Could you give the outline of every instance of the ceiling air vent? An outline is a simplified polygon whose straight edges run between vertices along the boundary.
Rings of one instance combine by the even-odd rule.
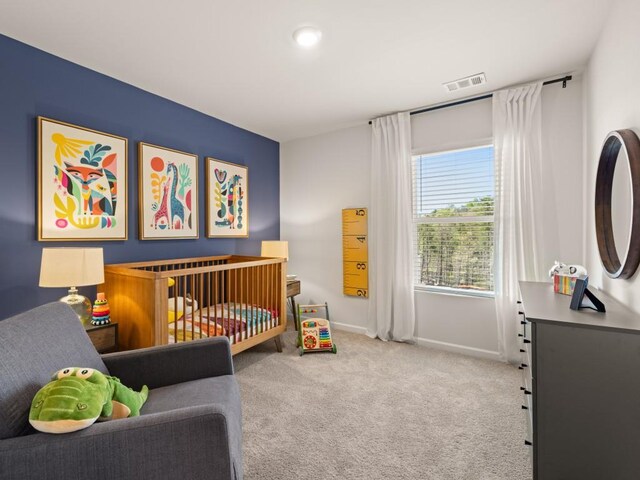
[[[443,84],[445,88],[448,92],[453,92],[458,90],[480,85],[487,83],[485,73],[480,73],[474,75]]]

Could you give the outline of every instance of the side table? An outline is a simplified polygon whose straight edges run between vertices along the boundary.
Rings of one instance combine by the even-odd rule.
[[[104,325],[95,325],[89,324],[84,326],[87,333],[91,341],[99,353],[108,353],[118,351],[118,325],[116,322],[112,322]]]
[[[296,332],[298,329],[298,325],[297,310],[295,301],[294,297],[300,293],[300,280],[291,280],[287,281],[287,285],[286,296],[293,315]]]

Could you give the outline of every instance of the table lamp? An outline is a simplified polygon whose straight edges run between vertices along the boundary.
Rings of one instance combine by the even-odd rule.
[[[69,287],[68,295],[59,300],[69,305],[75,312],[83,323],[90,323],[92,312],[90,300],[84,296],[79,294],[76,287],[81,286],[96,285],[104,282],[103,248],[43,248],[42,255],[39,287]]]
[[[283,258],[288,260],[288,241],[262,241],[261,248],[261,257],[270,257]]]

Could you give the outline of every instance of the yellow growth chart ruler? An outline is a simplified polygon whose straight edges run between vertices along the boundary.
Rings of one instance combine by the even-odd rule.
[[[351,296],[368,297],[368,216],[366,208],[342,209],[343,258],[343,291],[344,295]]]

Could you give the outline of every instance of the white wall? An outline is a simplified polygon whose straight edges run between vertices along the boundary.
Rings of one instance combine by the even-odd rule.
[[[280,157],[280,198],[281,240],[289,240],[289,256],[288,273],[297,275],[301,281],[301,295],[297,298],[297,302],[328,302],[332,321],[358,327],[366,327],[367,299],[342,296],[342,248],[341,209],[346,208],[369,206],[369,190],[370,126],[364,125],[323,135],[281,144]]]
[[[580,232],[584,229],[583,203],[584,171],[584,96],[583,79],[581,75],[574,75],[574,80],[568,82],[566,90],[558,84],[544,87],[542,95],[542,153],[545,166],[543,173],[546,182],[541,207],[545,214],[545,221],[541,226],[546,242],[542,251],[543,264],[551,266],[556,259],[569,264],[583,264],[585,251]]]
[[[640,281],[637,274],[630,280],[610,279],[602,270],[596,242],[593,206],[594,202],[595,176],[602,143],[608,132],[618,129],[630,128],[640,135],[640,85],[638,81],[640,73],[640,61],[638,55],[638,47],[640,43],[640,3],[636,0],[619,0],[614,6],[604,27],[588,66],[586,77],[587,124],[586,179],[586,200],[585,211],[587,222],[584,234],[587,240],[587,264],[590,274],[590,282],[606,291],[640,313]]]
[[[370,126],[363,125],[314,137],[287,142],[281,145],[281,238],[290,242],[289,272],[297,274],[302,282],[301,301],[328,301],[333,321],[363,332],[367,319],[367,300],[342,296],[341,208],[369,206]],[[583,169],[583,151],[582,82],[578,77],[563,90],[558,84],[543,89],[543,153],[547,162],[548,182],[545,197],[540,200],[546,213],[543,229],[550,239],[544,253],[545,263],[551,264],[555,259],[579,263],[585,255],[579,233],[583,231],[582,201]],[[416,335],[421,343],[466,351],[483,356],[497,356],[497,329],[493,299],[442,294],[416,291]],[[491,101],[486,100],[411,117],[414,153],[437,151],[477,144],[491,139]]]

